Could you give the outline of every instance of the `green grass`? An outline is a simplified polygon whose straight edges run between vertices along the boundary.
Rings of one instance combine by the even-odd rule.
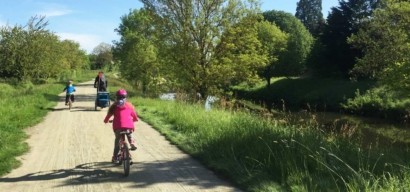
[[[301,125],[284,123],[274,118],[264,119],[248,113],[225,111],[216,109],[205,111],[203,106],[133,97],[129,99],[135,104],[138,114],[143,120],[148,122],[169,138],[176,145],[202,162],[223,177],[227,178],[247,191],[404,191],[410,187],[409,161],[410,157],[407,145],[399,148],[384,147],[379,145],[359,146],[360,138],[351,137],[343,134],[327,133],[317,128],[315,123]],[[2,107],[0,111],[0,176],[6,173],[20,164],[15,158],[28,150],[28,146],[24,142],[26,137],[24,129],[41,121],[58,100],[57,94],[60,93],[66,79],[72,79],[76,82],[93,79],[97,72],[92,72],[81,77],[70,75],[61,79],[63,82],[50,82],[45,85],[35,85],[28,83],[15,87],[4,83],[0,83],[0,103]],[[109,90],[112,94],[119,88],[126,88],[131,97],[137,95],[129,84],[109,75]]]
[[[271,86],[267,87],[265,82],[253,87],[238,86],[233,88],[239,98],[252,101],[258,104],[262,104],[270,108],[290,110],[308,109],[315,111],[338,111],[342,109],[341,104],[346,102],[350,98],[354,98],[357,90],[365,91],[374,86],[374,82],[367,81],[363,82],[351,82],[346,80],[328,79],[296,78],[278,78],[273,80]]]
[[[61,93],[65,85],[66,79],[71,79],[75,82],[79,82],[91,79],[97,73],[92,71],[85,71],[87,72],[67,73],[66,77],[60,79],[63,81],[49,80],[47,84],[34,84],[30,82],[20,83],[15,83],[11,85],[7,83],[0,83],[0,106],[2,106],[0,109],[0,176],[6,173],[21,164],[16,159],[17,156],[21,155],[28,150],[28,146],[25,142],[27,136],[24,130],[28,127],[32,126],[42,121],[46,114],[55,106],[59,99],[58,94]]]
[[[272,80],[271,86],[267,87],[265,82],[251,87],[243,85],[233,87],[236,96],[240,99],[250,101],[258,105],[265,107],[272,112],[275,110],[290,111],[297,111],[301,110],[335,112],[339,112],[369,117],[381,118],[396,122],[410,122],[410,101],[408,94],[394,90],[390,90],[372,81],[366,81],[354,82],[346,80],[334,79],[295,78],[294,78],[277,78]],[[253,106],[246,105],[251,108]]]
[[[312,125],[283,124],[274,119],[268,120],[244,112],[231,112],[215,109],[206,112],[202,106],[176,102],[162,101],[150,99],[136,98],[134,102],[141,118],[151,124],[180,148],[190,154],[221,175],[229,179],[247,191],[392,191],[389,189],[400,189],[398,191],[403,191],[410,181],[408,176],[409,164],[408,146],[401,148],[391,148],[373,145],[363,146],[359,145],[360,138],[351,137],[343,134],[326,133]],[[407,183],[401,187],[398,183]]]

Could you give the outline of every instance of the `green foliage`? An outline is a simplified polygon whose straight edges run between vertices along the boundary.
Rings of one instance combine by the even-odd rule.
[[[67,70],[65,69],[74,70],[86,70],[90,69],[90,62],[88,57],[87,56],[85,51],[80,49],[80,44],[71,40],[64,40],[60,42],[60,43],[58,52],[54,52],[52,56],[50,53],[50,57],[56,57],[59,55],[61,56],[60,60],[56,60],[55,62],[59,62],[59,64],[54,63],[54,67],[56,68],[60,67],[60,70]]]
[[[113,64],[113,58],[112,47],[110,44],[104,43],[100,43],[100,44],[96,46],[93,50],[92,55],[94,55],[93,58],[93,69],[102,69],[108,66],[114,65]]]
[[[278,28],[266,22],[255,24],[258,20],[259,16],[255,15],[244,18],[235,25],[229,28],[223,35],[215,53],[215,61],[209,69],[208,79],[212,84],[220,86],[219,88],[225,88],[233,84],[238,84],[242,82],[247,82],[252,83],[259,79],[257,74],[258,70],[263,68],[276,59],[277,52],[280,52],[284,47],[286,40],[286,35],[281,32]]]
[[[147,59],[137,65],[149,70],[144,72],[154,71],[154,77],[157,83],[167,84],[170,88],[190,93],[199,93],[204,97],[211,93],[217,93],[224,90],[227,84],[243,81],[252,81],[257,78],[256,70],[266,65],[266,55],[260,55],[261,44],[257,39],[257,31],[255,25],[260,18],[257,14],[259,10],[256,2],[252,0],[246,1],[233,0],[223,1],[216,0],[208,1],[201,0],[195,1],[178,1],[142,0],[146,13],[142,14],[137,17],[128,17],[130,28],[119,28],[124,32],[129,29],[136,31],[143,31],[142,36],[135,36],[138,41],[129,44],[141,45],[141,49],[148,48],[150,49],[137,51],[132,58],[136,59],[135,55]],[[149,25],[140,25],[149,18]],[[128,50],[136,49],[131,47],[123,47]],[[140,28],[134,26],[141,26]]]
[[[294,16],[288,13],[281,11],[273,11],[267,11],[263,13],[265,20],[269,21],[276,24],[282,31],[288,33],[288,38],[286,51],[280,53],[278,61],[273,70],[275,76],[295,76],[303,74],[306,71],[307,67],[306,61],[311,51],[314,41],[313,37],[301,22]]]
[[[87,61],[84,52],[79,50],[79,44],[71,41],[65,41],[61,42],[57,36],[44,28],[49,24],[44,19],[44,17],[32,17],[25,27],[18,26],[10,27],[6,26],[0,28],[0,75],[4,78],[10,78],[22,81],[30,80],[39,82],[56,77],[63,71],[71,69],[81,69],[86,67]]]
[[[321,58],[315,60],[321,62],[316,64],[316,69],[322,69],[316,73],[325,76],[329,76],[333,77],[337,75],[345,78],[349,77],[349,73],[356,62],[356,58],[361,57],[362,55],[362,50],[355,48],[347,43],[347,39],[358,31],[360,27],[366,23],[371,16],[373,12],[379,5],[379,0],[350,0],[346,1],[339,1],[339,6],[332,8],[327,19],[327,22],[323,30],[323,34],[319,36],[320,44],[317,44],[319,48],[323,46],[322,52],[318,53]]]
[[[324,24],[324,20],[322,12],[322,0],[300,0],[297,4],[296,12],[295,16],[300,20],[309,31],[312,34],[316,36],[319,34],[320,27]]]
[[[369,116],[383,118],[388,119],[393,121],[406,122],[410,121],[410,101],[407,97],[402,95],[399,91],[393,91],[385,87],[379,87],[364,91],[356,91],[355,97],[347,99],[347,102],[342,105],[343,109],[351,113],[357,114],[365,116]]]
[[[374,14],[374,18],[356,34],[351,37],[348,41],[354,46],[360,48],[364,51],[364,57],[359,59],[357,64],[354,69],[357,76],[363,75],[378,79],[384,84],[389,86],[394,90],[400,90],[409,93],[410,83],[409,77],[410,73],[410,45],[410,2],[400,2],[398,3],[388,3],[386,8],[377,10]]]
[[[270,80],[273,75],[274,71],[278,64],[279,56],[282,52],[286,51],[286,48],[288,40],[288,35],[282,32],[276,25],[271,23],[267,21],[260,21],[258,28],[258,38],[262,45],[262,49],[268,57],[267,66],[262,69],[262,74],[261,76],[265,78],[269,85]]]
[[[132,82],[141,86],[143,92],[146,93],[156,94],[161,91],[161,85],[163,78],[167,76],[166,70],[161,70],[157,56],[158,54],[158,49],[155,45],[156,33],[154,29],[153,19],[147,10],[141,9],[132,11],[127,15],[123,16],[121,19],[122,22],[116,31],[118,32],[121,37],[120,41],[116,43],[116,47],[113,55],[120,61],[119,68],[122,77]]]

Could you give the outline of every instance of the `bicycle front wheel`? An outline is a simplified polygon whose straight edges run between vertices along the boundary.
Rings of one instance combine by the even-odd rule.
[[[124,174],[126,176],[128,176],[130,171],[130,165],[131,159],[128,146],[126,144],[123,149],[124,150],[123,153],[124,157],[123,155],[124,160],[123,158],[124,162],[123,160]]]

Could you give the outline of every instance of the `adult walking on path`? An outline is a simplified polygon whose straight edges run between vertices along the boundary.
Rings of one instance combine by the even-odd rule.
[[[94,88],[97,88],[97,92],[106,92],[107,90],[108,82],[106,78],[104,73],[101,70],[96,77],[94,83]]]
[[[77,91],[75,107],[70,112],[64,105],[64,101],[59,103],[45,118],[43,122],[27,130],[29,137],[27,141],[30,147],[30,152],[20,157],[22,165],[8,174],[0,178],[0,189],[15,192],[76,191],[80,192],[89,191],[145,191],[149,192],[164,191],[176,192],[199,191],[212,191],[225,192],[238,190],[219,178],[189,156],[183,153],[147,124],[141,121],[136,124],[135,137],[138,149],[132,152],[134,163],[131,167],[130,174],[127,178],[123,176],[122,166],[118,166],[111,163],[113,135],[110,125],[105,125],[102,120],[108,111],[94,111],[94,101],[95,91],[92,81],[77,85],[82,87]],[[65,96],[63,92],[60,96],[63,101]]]

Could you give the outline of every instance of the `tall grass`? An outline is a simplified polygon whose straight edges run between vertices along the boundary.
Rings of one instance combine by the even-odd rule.
[[[96,73],[92,71],[87,71],[83,72],[78,72],[74,75],[70,75],[60,81],[56,80],[50,80],[45,84],[34,84],[30,82],[18,83],[14,81],[12,86],[10,83],[0,83],[0,155],[0,176],[8,172],[21,164],[14,158],[22,154],[28,150],[28,145],[24,142],[27,137],[26,133],[24,131],[25,128],[32,126],[42,121],[44,117],[55,105],[59,99],[58,94],[61,93],[65,85],[67,79],[72,79],[75,83],[82,81],[91,79]]]
[[[134,100],[139,114],[143,119],[151,124],[183,150],[189,153],[220,174],[227,177],[247,191],[370,191],[381,190],[387,191],[392,188],[403,190],[405,186],[398,186],[397,182],[409,182],[408,172],[409,156],[403,151],[362,146],[352,140],[361,138],[348,138],[323,132],[313,124],[309,127],[296,125],[283,124],[273,119],[269,120],[241,112],[231,112],[215,109],[211,111],[205,111],[202,106],[173,102],[138,98]],[[406,171],[399,171],[404,167]]]

